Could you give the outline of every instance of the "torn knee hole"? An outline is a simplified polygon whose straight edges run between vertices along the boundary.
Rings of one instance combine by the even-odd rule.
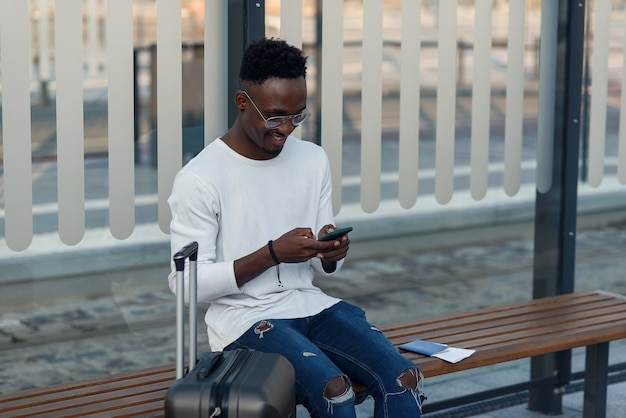
[[[419,386],[419,381],[421,377],[416,369],[409,369],[398,377],[398,383],[401,387],[416,390]]]
[[[257,325],[254,330],[255,334],[259,334],[259,338],[263,338],[263,334],[268,331],[272,329],[274,327],[273,324],[267,321],[262,321],[257,324]]]
[[[328,400],[333,401],[339,402],[343,401],[343,398],[347,396],[351,396],[352,389],[350,385],[344,376],[336,376],[329,381],[324,391],[324,395]]]

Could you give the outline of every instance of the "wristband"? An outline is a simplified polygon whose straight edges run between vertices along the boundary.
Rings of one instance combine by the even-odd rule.
[[[274,251],[273,246],[273,241],[269,239],[268,244],[268,248],[271,256],[273,260],[276,264],[276,270],[278,283],[279,287],[283,287],[282,280],[281,282],[280,275],[280,261]]]
[[[280,264],[280,262],[273,248],[273,242],[274,241],[270,240],[268,242],[268,248],[271,256],[273,260],[276,264]]]

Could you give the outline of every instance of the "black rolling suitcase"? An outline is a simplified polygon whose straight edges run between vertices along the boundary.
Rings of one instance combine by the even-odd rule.
[[[197,242],[192,242],[174,255],[177,274],[177,350],[176,357],[177,379],[168,390],[165,400],[165,417],[182,417],[261,418],[296,418],[295,391],[295,374],[292,366],[282,355],[243,350],[203,353],[196,362],[197,274]],[[190,274],[189,287],[190,332],[189,363],[190,371],[184,376],[184,288],[183,281],[185,261],[189,257]]]

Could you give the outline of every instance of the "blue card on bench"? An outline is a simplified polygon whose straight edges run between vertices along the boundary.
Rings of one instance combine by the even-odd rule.
[[[436,343],[432,342],[418,339],[408,343],[397,346],[404,350],[410,351],[428,356],[441,352],[449,347],[445,344]]]

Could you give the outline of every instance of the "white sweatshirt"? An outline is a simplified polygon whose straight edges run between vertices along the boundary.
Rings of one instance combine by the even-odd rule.
[[[240,288],[235,284],[234,261],[255,251],[296,227],[310,227],[315,235],[325,224],[334,224],[332,211],[330,170],[327,157],[322,148],[312,143],[289,137],[279,155],[269,160],[253,160],[236,153],[220,139],[215,140],[179,171],[175,178],[171,196],[168,200],[172,214],[171,229],[171,249],[173,254],[193,240],[199,243],[198,266],[198,301],[211,303],[205,317],[211,350],[220,351],[239,337],[254,324],[263,319],[296,318],[311,316],[337,303],[339,299],[328,296],[313,284],[315,272],[327,277],[317,257],[302,263],[284,263],[280,265],[280,277],[283,287],[279,287],[276,267],[270,268]],[[176,292],[174,262],[169,279],[170,290]],[[188,288],[188,275],[186,274],[184,288]],[[343,260],[336,265],[338,270]]]

